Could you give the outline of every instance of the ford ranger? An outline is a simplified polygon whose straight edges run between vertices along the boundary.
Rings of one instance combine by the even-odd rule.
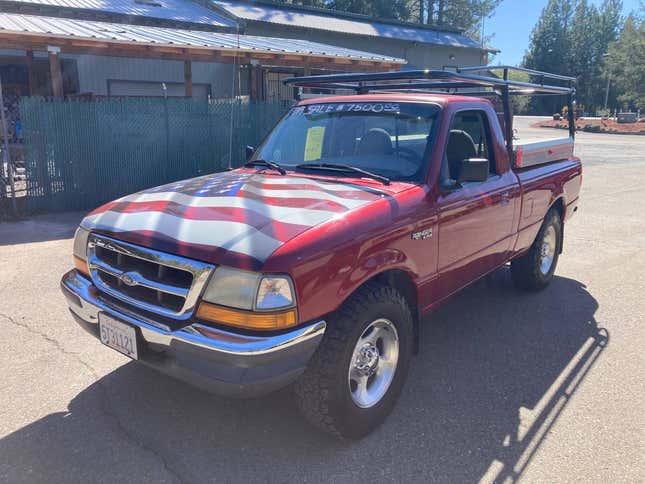
[[[551,282],[563,244],[564,227],[577,208],[582,164],[573,154],[573,128],[566,139],[514,145],[509,96],[528,90],[567,95],[572,108],[573,80],[555,75],[567,86],[521,83],[466,70],[455,73],[434,71],[302,77],[288,81],[310,93],[317,89],[355,89],[356,95],[306,98],[293,107],[256,150],[251,148],[245,167],[148,189],[103,205],[83,219],[74,239],[74,267],[60,282],[75,321],[106,345],[160,371],[224,396],[257,396],[293,384],[298,405],[305,417],[317,427],[345,438],[362,437],[385,419],[400,393],[417,346],[421,317],[465,286],[509,262],[513,281],[524,290],[540,290]],[[470,89],[459,95],[444,92],[448,88]],[[502,113],[489,98],[502,99]]]

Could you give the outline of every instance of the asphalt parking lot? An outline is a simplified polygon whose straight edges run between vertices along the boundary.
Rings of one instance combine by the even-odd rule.
[[[645,181],[645,137],[579,133],[577,150],[585,165],[581,208],[566,229],[565,248],[553,284],[540,294],[523,294],[514,289],[504,268],[468,288],[424,321],[420,356],[415,357],[407,384],[395,411],[383,426],[360,442],[340,443],[312,429],[299,417],[288,390],[261,399],[241,401],[219,399],[140,366],[92,339],[72,321],[58,287],[60,275],[71,266],[72,235],[81,213],[49,215],[0,226],[0,482],[389,482],[510,482],[545,483],[568,482],[643,482],[645,463],[645,215],[642,199]],[[529,118],[519,118],[520,136],[533,136]]]

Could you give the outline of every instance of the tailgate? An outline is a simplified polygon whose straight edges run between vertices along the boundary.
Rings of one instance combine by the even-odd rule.
[[[519,144],[514,147],[514,164],[515,168],[523,168],[547,163],[567,159],[573,157],[574,147],[574,141],[572,137],[562,138],[536,141]]]

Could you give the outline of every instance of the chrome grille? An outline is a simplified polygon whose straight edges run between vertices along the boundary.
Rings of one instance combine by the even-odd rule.
[[[138,246],[97,234],[90,234],[88,241],[88,264],[93,281],[99,289],[116,298],[140,308],[177,319],[185,319],[191,315],[202,289],[214,267],[208,264]]]

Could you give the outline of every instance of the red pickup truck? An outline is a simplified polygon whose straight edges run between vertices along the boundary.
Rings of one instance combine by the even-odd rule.
[[[75,321],[108,346],[161,371],[222,395],[257,396],[294,383],[297,402],[306,418],[320,428],[349,439],[363,436],[386,418],[402,388],[416,347],[421,317],[468,284],[510,262],[512,278],[522,289],[539,290],[551,282],[562,247],[564,226],[576,210],[581,182],[581,162],[573,156],[573,138],[512,147],[510,116],[502,115],[503,128],[492,102],[482,97],[406,91],[307,99],[294,106],[257,149],[252,150],[246,167],[154,188],[110,202],[90,213],[81,223],[74,240],[74,269],[64,275],[61,285]],[[366,92],[365,77],[346,75],[340,79],[299,78],[292,82],[310,89],[331,82],[346,89],[355,78],[358,92]],[[462,73],[450,79],[423,71],[426,80],[442,85],[474,78],[472,85],[483,86],[485,76]],[[516,86],[507,80],[486,80],[493,88],[501,86],[505,101]],[[391,78],[383,89],[397,89]]]

